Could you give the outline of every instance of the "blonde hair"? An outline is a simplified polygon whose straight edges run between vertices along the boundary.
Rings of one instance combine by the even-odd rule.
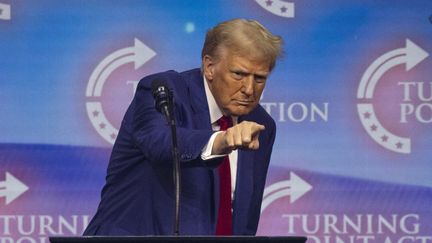
[[[233,54],[248,57],[254,58],[260,61],[267,61],[269,64],[269,68],[270,72],[274,68],[276,61],[282,54],[282,45],[283,41],[280,36],[276,36],[269,32],[265,27],[255,20],[237,19],[227,21],[223,22],[214,27],[207,32],[205,42],[202,51],[202,59],[206,54],[216,59],[220,58],[221,48],[225,48]]]

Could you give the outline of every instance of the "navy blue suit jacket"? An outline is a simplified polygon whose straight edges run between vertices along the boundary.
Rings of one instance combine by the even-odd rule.
[[[118,137],[113,148],[107,172],[106,183],[102,191],[101,201],[96,213],[83,235],[173,235],[174,197],[170,130],[162,115],[155,110],[151,89],[151,82],[156,78],[164,80],[173,91],[182,177],[180,223],[180,235],[214,235],[219,195],[217,167],[221,159],[203,161],[200,157],[201,151],[213,133],[203,83],[203,77],[199,68],[181,73],[170,71],[160,73],[143,78],[138,85],[136,94],[123,119]],[[239,122],[245,120],[254,121],[267,127],[259,136],[260,147],[258,151],[240,150],[238,156],[237,182],[233,204],[233,235],[252,235],[256,233],[265,181],[276,130],[274,121],[259,104],[249,115],[239,117]]]

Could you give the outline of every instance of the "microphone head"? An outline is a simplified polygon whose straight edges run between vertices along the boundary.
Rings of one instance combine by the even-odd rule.
[[[151,84],[152,92],[154,95],[156,91],[161,87],[166,88],[167,86],[166,82],[164,80],[160,79],[154,79]]]
[[[151,85],[152,91],[153,96],[155,100],[155,108],[160,112],[162,111],[164,106],[169,106],[170,98],[170,92],[168,88],[168,86],[164,80],[158,79],[154,79],[156,80],[153,80]]]

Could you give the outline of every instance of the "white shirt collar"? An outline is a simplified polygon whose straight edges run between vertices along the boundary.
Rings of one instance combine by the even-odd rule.
[[[207,101],[207,102],[209,109],[211,125],[217,122],[223,115],[222,111],[221,110],[218,106],[211,91],[210,90],[204,74],[203,76],[204,84]]]
[[[217,104],[213,95],[209,88],[207,80],[205,77],[205,75],[203,75],[204,84],[207,102],[209,110],[211,124],[216,124],[219,119],[223,116],[223,113]],[[233,123],[233,125],[236,125],[238,122],[238,117],[235,116],[231,116]]]

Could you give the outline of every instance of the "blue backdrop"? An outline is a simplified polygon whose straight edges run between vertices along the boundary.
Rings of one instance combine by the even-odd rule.
[[[222,21],[238,17],[258,20],[274,33],[285,39],[284,55],[269,78],[261,103],[277,122],[278,131],[265,193],[259,235],[308,235],[310,242],[432,242],[432,161],[431,157],[432,141],[432,60],[429,55],[432,51],[432,0],[405,1],[363,0],[352,1],[336,0],[228,0],[222,1],[176,0],[102,1],[98,0],[44,1],[0,1],[0,242],[46,242],[49,235],[80,235],[96,209],[111,148],[125,110],[132,98],[137,81],[145,75],[171,69],[182,71],[200,66],[200,52],[207,29]]]

